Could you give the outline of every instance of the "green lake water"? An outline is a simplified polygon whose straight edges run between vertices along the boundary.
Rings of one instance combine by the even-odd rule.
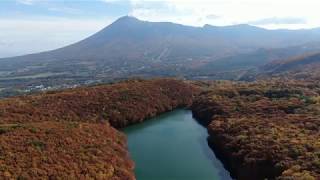
[[[125,128],[124,131],[128,137],[128,144],[131,157],[135,162],[135,172],[137,180],[227,180],[231,179],[229,174],[224,168],[222,164],[215,156],[213,152],[209,147],[207,143],[207,130],[195,121],[190,110],[180,109],[159,116],[146,121],[143,123]]]

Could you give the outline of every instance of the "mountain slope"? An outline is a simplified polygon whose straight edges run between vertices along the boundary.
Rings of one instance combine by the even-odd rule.
[[[242,74],[259,68],[269,64],[270,63],[275,61],[280,62],[287,59],[292,57],[299,56],[302,54],[318,52],[320,51],[320,43],[309,43],[301,45],[283,48],[259,49],[253,52],[247,53],[243,53],[219,59],[205,64],[199,67],[194,69],[191,74],[192,78],[197,78],[206,76],[206,79],[228,79],[237,80],[242,77]]]
[[[79,42],[56,50],[24,56],[0,59],[0,94],[4,91],[11,96],[13,88],[19,93],[32,91],[38,87],[45,87],[39,89],[53,89],[91,83],[126,78],[132,76],[143,76],[147,77],[160,76],[182,76],[191,75],[192,70],[220,59],[222,63],[219,70],[223,70],[225,58],[234,57],[226,61],[226,66],[234,61],[238,61],[242,54],[257,53],[259,58],[259,49],[282,48],[301,45],[315,41],[320,41],[320,30],[316,29],[306,30],[268,30],[248,25],[239,25],[220,27],[206,25],[202,27],[194,27],[166,22],[152,22],[142,21],[132,17],[125,16],[93,35]],[[247,63],[250,66],[256,66],[255,58]],[[215,72],[217,68],[213,68],[209,73]],[[215,63],[208,65],[216,67]]]
[[[320,53],[317,53],[313,54],[309,54],[301,56],[295,57],[282,61],[275,61],[268,64],[262,67],[262,69],[268,72],[271,72],[272,74],[281,73],[292,71],[299,71],[303,70],[307,71],[308,69],[307,70],[308,67],[311,68],[311,66],[317,66],[317,64],[320,64]]]
[[[242,77],[242,80],[247,80],[262,79],[274,77],[290,79],[298,79],[306,81],[312,81],[320,79],[320,53],[318,52],[316,53],[307,53],[302,55],[294,56],[289,58],[273,61],[264,65],[259,67],[256,72],[249,72]]]
[[[268,75],[284,77],[290,77],[295,79],[299,79],[305,81],[316,81],[320,79],[320,53],[315,53],[311,54],[306,54],[302,56],[294,57],[290,59],[283,61],[277,61],[269,64],[263,67],[263,72],[266,72]]]
[[[233,52],[251,50],[270,47],[277,48],[290,46],[304,43],[312,41],[316,38],[320,39],[320,31],[316,30],[299,30],[295,31],[285,30],[268,30],[248,25],[240,25],[220,27],[205,25],[204,28],[187,26],[166,22],[153,22],[141,21],[133,17],[126,16],[119,19],[110,25],[90,37],[72,45],[52,51],[25,56],[18,57],[11,59],[38,60],[44,60],[87,59],[110,59],[114,58],[125,57],[129,60],[137,57],[141,57],[151,59],[148,55],[159,56],[165,48],[171,49],[167,56],[172,57],[186,56],[194,54],[200,56],[219,54],[226,52]]]
[[[319,155],[320,145],[319,141],[320,135],[320,110],[319,106],[320,100],[319,81],[317,81],[273,80],[269,80],[249,83],[239,82],[220,81],[203,83],[204,92],[199,95],[195,100],[191,108],[195,117],[199,119],[201,123],[206,125],[209,133],[208,142],[215,152],[217,157],[219,157],[235,179],[244,180],[250,180],[277,179],[282,180],[295,179],[300,180],[305,179],[316,180],[320,179],[320,166]]]

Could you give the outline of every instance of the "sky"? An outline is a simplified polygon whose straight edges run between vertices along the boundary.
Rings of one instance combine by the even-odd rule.
[[[55,49],[81,40],[93,34],[111,23],[121,16],[130,15],[138,18],[142,20],[153,21],[168,21],[187,25],[198,26],[202,26],[208,24],[219,26],[239,24],[249,24],[270,29],[292,29],[320,27],[320,12],[318,9],[320,6],[320,0],[160,0],[50,0],[0,0],[0,57],[6,57],[38,52]]]

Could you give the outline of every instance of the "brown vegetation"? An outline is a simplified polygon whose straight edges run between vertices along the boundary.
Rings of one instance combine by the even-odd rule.
[[[11,129],[1,134],[0,143],[0,175],[1,179],[41,179],[43,178],[56,179],[134,179],[133,170],[133,164],[128,155],[125,136],[120,133],[107,124],[95,124],[72,122],[42,122],[40,123],[35,123],[8,125],[1,125],[0,128],[6,126]]]
[[[262,179],[266,178],[289,179],[320,179],[320,84],[316,81],[278,80],[262,81],[251,83],[244,83],[224,81],[210,82],[193,82],[193,85],[172,79],[157,79],[155,80],[133,80],[110,85],[104,85],[21,97],[11,98],[0,101],[0,177],[4,179],[30,179],[34,178],[69,179],[134,179],[133,168],[133,163],[128,156],[125,137],[122,133],[114,129],[141,122],[147,118],[172,109],[192,105],[193,114],[198,118],[208,127],[210,144],[228,167],[234,176],[240,179]],[[200,87],[204,90],[193,101],[193,97],[198,90],[195,86]]]
[[[191,104],[194,90],[191,86],[181,81],[170,79],[157,79],[155,80],[133,80],[111,85],[106,85],[68,90],[60,92],[52,92],[36,95],[11,98],[0,101],[0,178],[5,179],[40,179],[44,178],[57,179],[134,179],[133,164],[128,156],[126,145],[126,139],[122,133],[112,127],[120,128],[135,123],[141,122],[147,118],[177,107],[187,106]]]
[[[216,82],[201,85],[205,90],[195,101],[192,107],[195,116],[207,125],[210,136],[209,141],[236,178],[243,179],[263,179],[267,178],[290,179],[320,179],[320,109],[319,104],[320,94],[320,88],[318,83],[310,83],[294,81],[260,81],[262,82],[250,83]]]
[[[130,124],[141,122],[145,119],[154,115],[171,110],[177,107],[182,107],[190,105],[192,101],[193,92],[192,87],[181,81],[169,79],[146,80],[133,80],[111,85],[104,85],[87,88],[82,88],[58,92],[50,92],[43,94],[6,99],[0,102],[0,123],[19,123],[49,121],[67,121],[96,122],[109,121],[111,125],[118,128],[126,126]]]

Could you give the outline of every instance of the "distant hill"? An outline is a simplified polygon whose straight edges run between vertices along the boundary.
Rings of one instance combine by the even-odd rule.
[[[310,53],[297,56],[295,56],[285,59],[273,61],[264,65],[257,69],[257,71],[250,74],[250,72],[241,78],[245,80],[252,79],[250,80],[257,79],[275,77],[277,77],[299,79],[311,80],[320,79],[320,54],[319,52],[317,53]]]
[[[293,57],[299,56],[307,54],[313,54],[316,52],[320,52],[320,43],[310,43],[301,45],[283,48],[259,49],[253,52],[247,53],[243,53],[223,58],[207,63],[202,66],[195,69],[192,73],[192,77],[198,77],[194,75],[206,76],[210,79],[228,79],[237,80],[241,78],[242,74],[248,71],[256,70],[260,71],[264,69],[264,66],[268,66],[274,62],[281,62]]]
[[[38,87],[51,88],[67,87],[82,84],[88,84],[95,82],[107,81],[135,76],[153,77],[158,76],[178,76],[187,77],[200,76],[217,72],[234,71],[256,67],[278,58],[284,58],[296,55],[295,51],[289,51],[279,54],[276,49],[280,48],[285,50],[292,47],[298,47],[305,53],[316,50],[320,50],[320,29],[298,30],[269,30],[248,25],[237,25],[220,27],[208,25],[201,27],[186,26],[167,22],[152,22],[142,21],[133,17],[125,16],[93,35],[79,42],[56,50],[16,57],[0,59],[0,93],[9,87],[21,91],[29,91]],[[318,47],[304,49],[304,44],[317,43]],[[224,79],[229,75],[228,74],[214,77]]]
[[[269,72],[273,74],[280,73],[284,73],[290,71],[294,71],[303,70],[307,71],[309,69],[305,69],[311,66],[315,66],[318,64],[320,64],[320,53],[315,53],[313,54],[308,54],[301,56],[294,57],[286,60],[280,61],[274,61],[262,67],[263,70]]]

